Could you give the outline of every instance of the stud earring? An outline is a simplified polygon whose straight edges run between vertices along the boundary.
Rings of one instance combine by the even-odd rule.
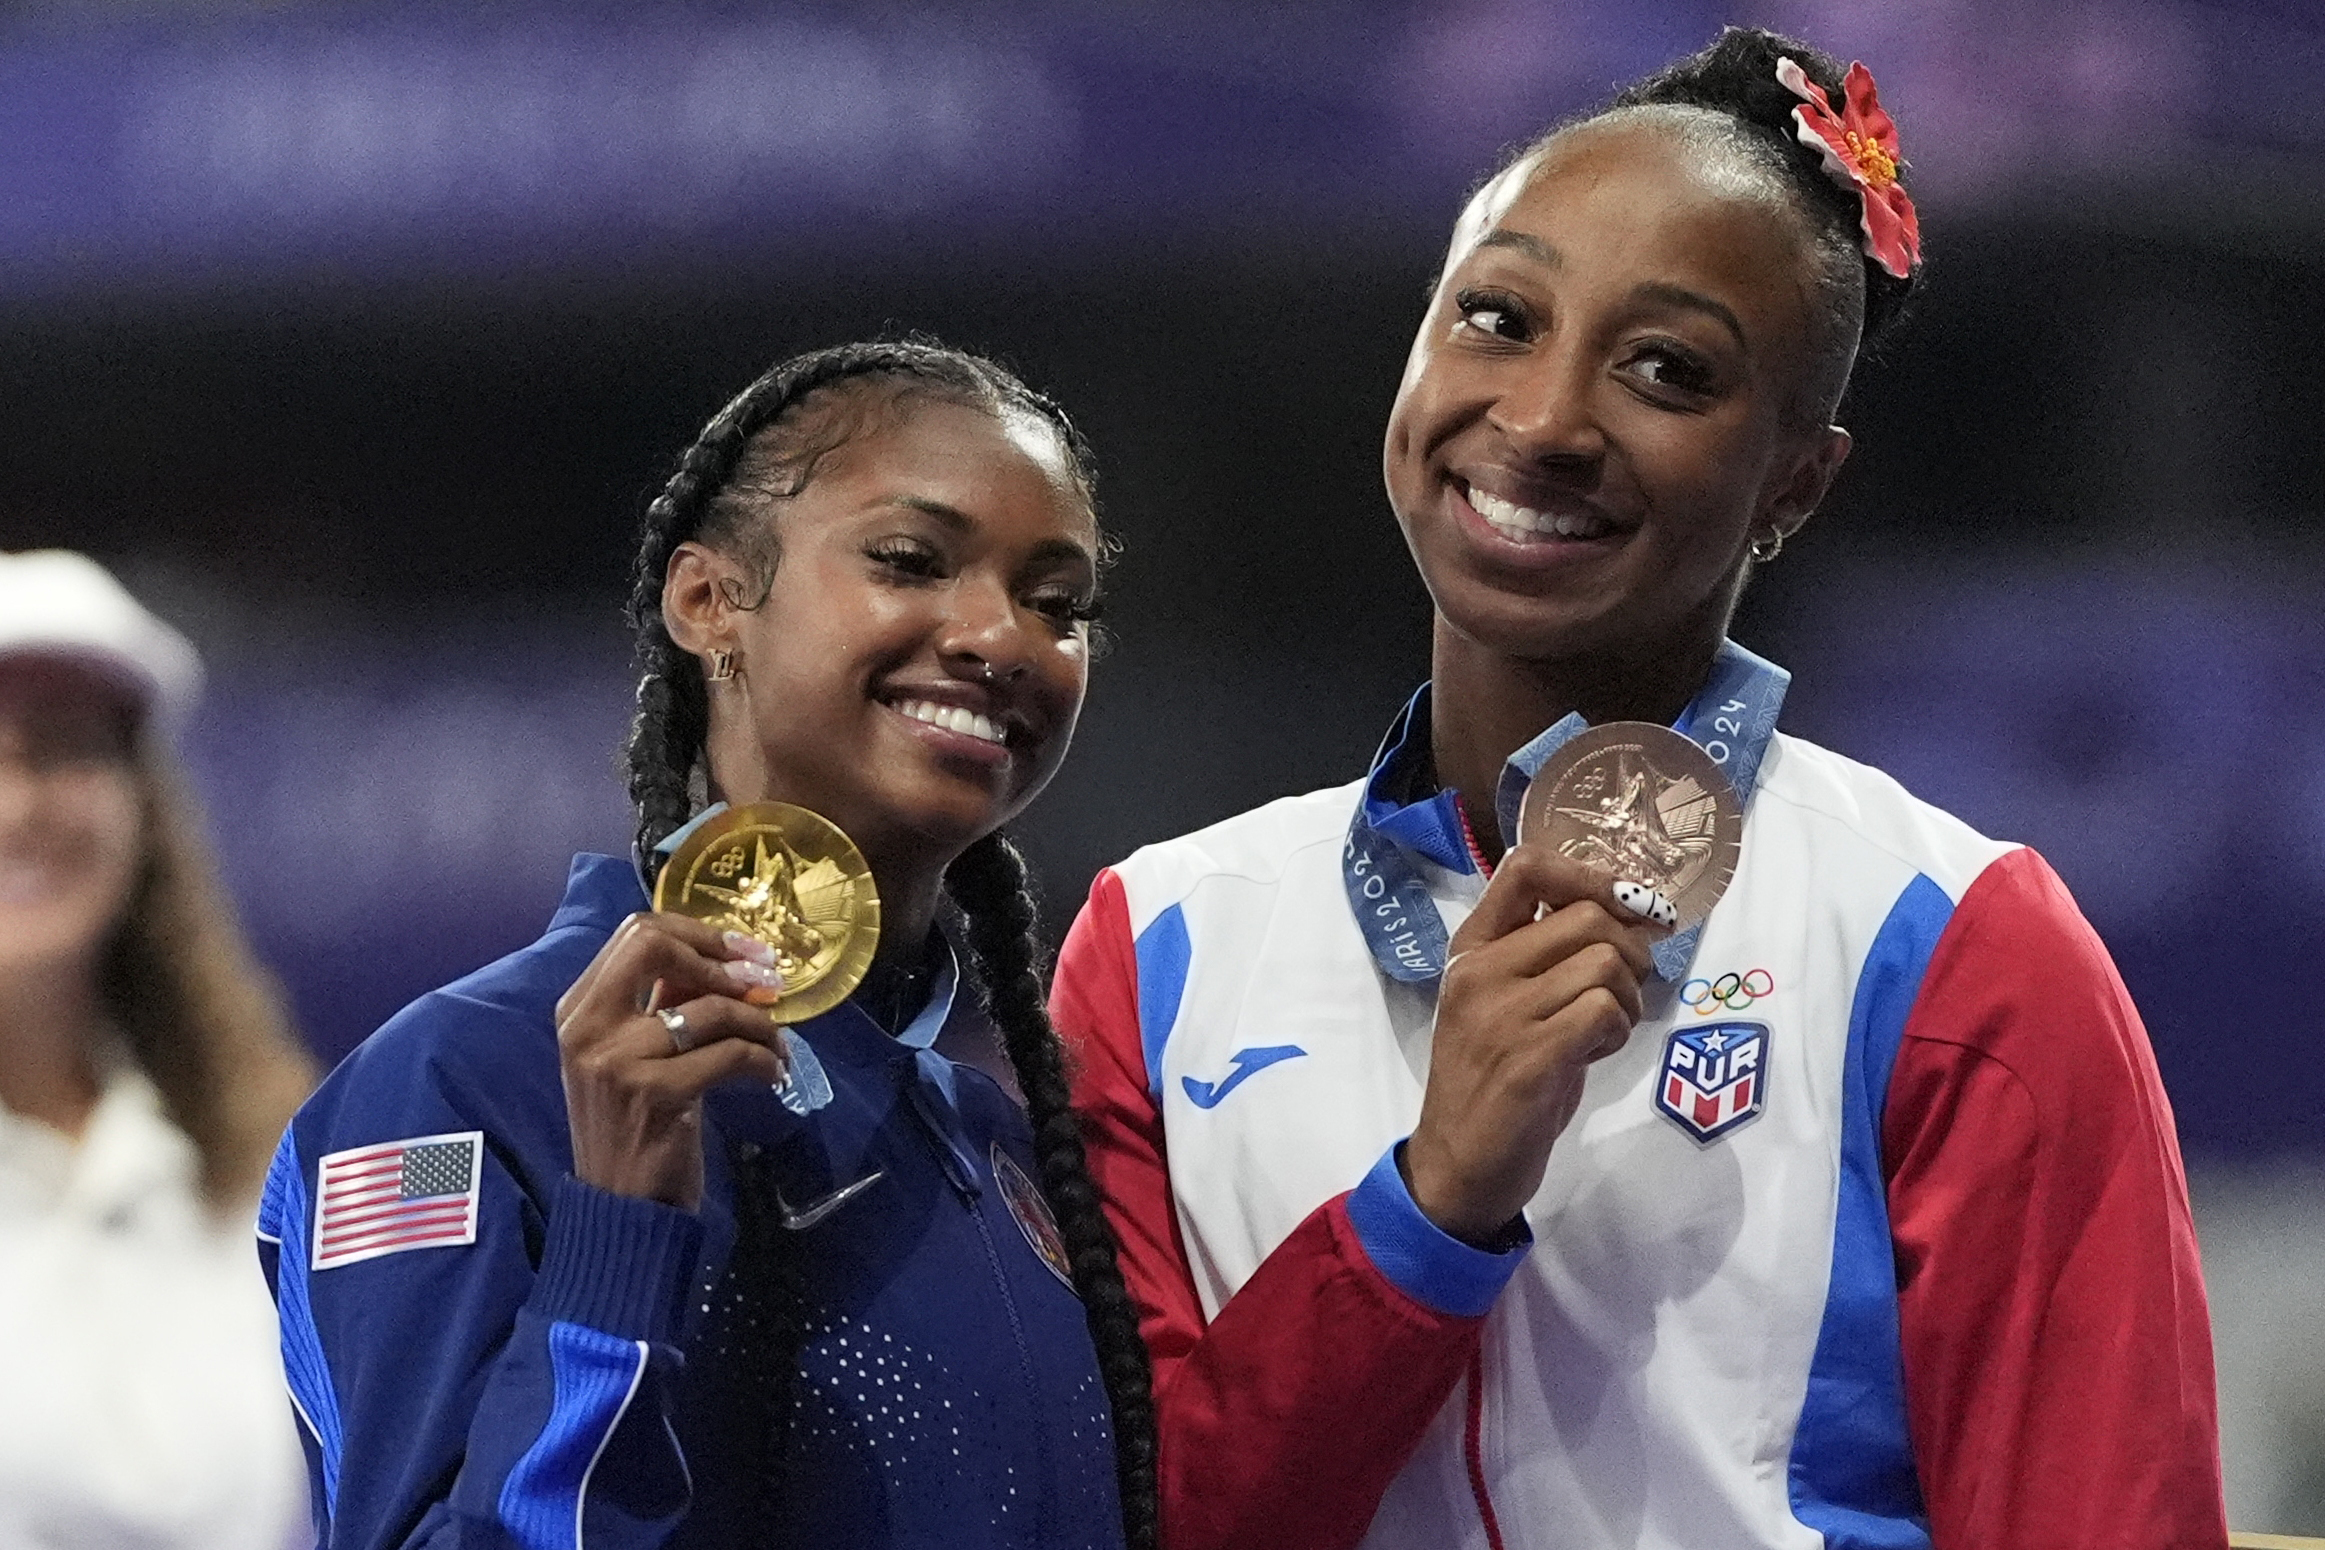
[[[1771,531],[1751,543],[1749,550],[1750,557],[1755,563],[1762,564],[1770,562],[1780,554],[1785,536],[1779,532]]]
[[[707,682],[722,682],[730,680],[735,676],[735,657],[733,651],[722,649],[714,649],[711,654],[710,670],[706,675]]]

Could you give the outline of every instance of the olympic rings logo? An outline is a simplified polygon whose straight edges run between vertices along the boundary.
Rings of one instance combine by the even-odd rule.
[[[1756,1000],[1772,993],[1775,987],[1771,975],[1764,969],[1754,969],[1740,975],[1732,972],[1724,974],[1716,980],[1693,978],[1682,986],[1679,998],[1699,1016],[1707,1016],[1719,1010],[1743,1011]]]

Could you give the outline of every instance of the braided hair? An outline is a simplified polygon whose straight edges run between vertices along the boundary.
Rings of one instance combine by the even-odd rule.
[[[697,538],[740,558],[755,577],[759,596],[730,598],[738,607],[762,604],[780,556],[770,518],[772,505],[801,493],[820,459],[846,442],[858,423],[841,412],[873,387],[1039,418],[1054,430],[1085,500],[1094,496],[1090,447],[1058,406],[993,361],[917,338],[839,346],[792,357],[756,379],[712,418],[646,512],[627,608],[639,675],[636,712],[624,750],[627,785],[638,818],[634,841],[641,872],[652,874],[656,846],[686,823],[698,807],[709,722],[707,693],[699,663],[671,639],[660,609],[665,575],[677,547]],[[1156,1425],[1147,1355],[1071,1109],[1061,1050],[1045,1009],[1037,907],[1021,853],[997,830],[967,849],[947,870],[946,891],[962,917],[970,955],[1029,1112],[1040,1182],[1064,1240],[1109,1399],[1126,1538],[1131,1550],[1148,1550],[1157,1543]],[[761,1242],[738,1243],[738,1269],[766,1262],[773,1237],[745,1232]],[[745,1226],[765,1216],[745,1202],[737,1214]],[[754,1171],[738,1172],[738,1189],[753,1188]]]
[[[1815,249],[1822,305],[1819,389],[1801,412],[1822,423],[1837,402],[1855,357],[1871,352],[1899,321],[1924,279],[1920,264],[1903,278],[1891,275],[1863,250],[1859,196],[1826,174],[1819,154],[1799,142],[1792,113],[1801,102],[1777,77],[1778,60],[1790,57],[1835,105],[1843,101],[1845,66],[1822,50],[1763,28],[1729,26],[1710,46],[1620,90],[1604,107],[1553,127],[1503,162],[1503,171],[1572,129],[1607,120],[1693,109],[1675,128],[1714,141],[1783,190],[1809,227]]]
[[[1115,1245],[1089,1175],[1060,1047],[1046,1014],[1037,931],[1038,905],[1023,856],[998,830],[973,845],[951,865],[947,887],[967,915],[967,942],[1032,1120],[1041,1187],[1051,1204],[1090,1327],[1112,1413],[1126,1541],[1131,1550],[1150,1550],[1159,1543],[1155,1415],[1149,1364],[1134,1305],[1118,1268]]]

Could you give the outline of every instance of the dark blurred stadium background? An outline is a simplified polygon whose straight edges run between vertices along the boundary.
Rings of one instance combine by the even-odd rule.
[[[334,1058],[409,996],[531,937],[574,849],[621,849],[628,827],[611,766],[629,696],[617,602],[641,503],[701,419],[770,360],[808,345],[905,326],[1001,354],[1065,401],[1099,445],[1107,520],[1126,546],[1081,744],[1027,828],[1061,928],[1094,868],[1146,840],[1354,772],[1424,665],[1426,607],[1378,490],[1378,435],[1423,291],[1462,193],[1504,146],[1742,19],[1778,26],[1873,64],[1902,124],[1934,275],[1919,317],[1854,392],[1857,451],[1828,509],[1756,587],[1737,633],[1798,675],[1786,722],[2055,861],[2108,941],[2149,1020],[2193,1168],[2222,1335],[2233,1492],[2246,1525],[2325,1529],[2325,1010],[2295,991],[2325,946],[2325,12],[2294,0],[1960,0],[1643,6],[1607,0],[1283,5],[743,6],[0,5],[0,548],[63,544],[95,552],[200,640],[214,683],[188,749],[243,908],[318,1049]]]

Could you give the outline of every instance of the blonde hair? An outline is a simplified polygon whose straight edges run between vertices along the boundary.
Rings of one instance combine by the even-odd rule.
[[[253,956],[201,831],[197,810],[173,759],[150,736],[142,737],[131,763],[143,810],[142,853],[126,910],[103,951],[98,970],[98,994],[136,1064],[159,1090],[167,1117],[189,1137],[199,1155],[203,1194],[214,1209],[232,1210],[255,1196],[280,1134],[315,1082],[315,1063],[293,1031],[280,988]]]

